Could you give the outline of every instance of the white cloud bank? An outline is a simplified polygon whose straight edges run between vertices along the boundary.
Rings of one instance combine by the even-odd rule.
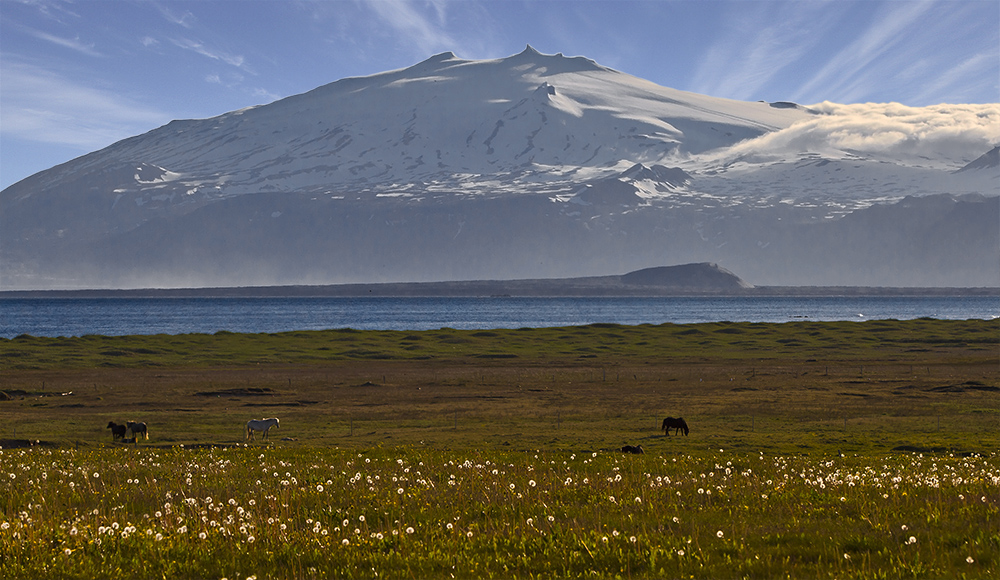
[[[908,165],[928,165],[935,162],[942,167],[959,167],[977,158],[1000,143],[1000,104],[969,104],[911,107],[896,103],[839,104],[825,102],[809,107],[819,113],[783,129],[740,143],[725,151],[725,157],[739,156],[756,158],[760,161],[786,159],[797,154],[812,152],[839,158],[845,153],[856,153],[871,157],[887,159]]]

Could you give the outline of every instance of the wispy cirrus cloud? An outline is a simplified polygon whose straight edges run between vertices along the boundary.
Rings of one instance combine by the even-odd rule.
[[[899,70],[909,63],[913,56],[905,51],[893,51],[895,47],[907,38],[909,29],[917,25],[934,4],[931,0],[916,2],[889,2],[884,5],[885,10],[870,22],[868,26],[857,38],[829,57],[826,63],[792,95],[792,99],[798,101],[811,101],[822,95],[822,99],[847,102],[865,99],[871,87],[884,84],[886,69],[874,66],[879,59],[891,54],[896,61],[895,65],[885,64],[892,69]]]
[[[998,52],[992,52],[973,55],[944,72],[926,79],[922,91],[917,94],[917,100],[928,102],[941,102],[951,99],[955,99],[956,86],[967,86],[969,92],[979,89],[979,85],[997,87],[997,80],[995,74],[997,64]]]
[[[86,56],[99,57],[105,56],[96,50],[94,44],[81,41],[79,37],[73,38],[68,38],[56,35],[31,28],[22,26],[23,30],[34,37],[62,47],[70,49]]]
[[[170,8],[159,2],[153,2],[152,4],[163,17],[166,20],[170,23],[176,25],[189,29],[193,29],[196,19],[194,15],[191,11],[186,10],[180,13],[176,12]]]
[[[174,45],[180,48],[191,51],[206,57],[250,72],[246,64],[244,56],[235,54],[231,54],[208,46],[201,42],[187,38],[176,38],[170,40]]]
[[[410,0],[370,0],[364,3],[378,19],[392,29],[400,40],[412,45],[420,52],[427,55],[446,49],[456,48],[457,42],[447,30],[447,2],[438,1],[418,4]]]
[[[816,25],[831,18],[826,6],[816,1],[789,4],[749,3],[738,5],[740,9],[726,12],[722,23],[723,31],[717,31],[717,39],[706,52],[696,69],[692,83],[694,92],[744,100],[760,98],[762,89],[784,69],[797,62],[815,46],[820,38],[810,32]]]
[[[56,144],[90,150],[102,147],[121,139],[153,128],[170,120],[167,115],[131,101],[117,93],[83,85],[45,69],[32,65],[2,60],[0,64],[4,87],[3,105],[0,109],[0,132],[8,136],[29,141]]]

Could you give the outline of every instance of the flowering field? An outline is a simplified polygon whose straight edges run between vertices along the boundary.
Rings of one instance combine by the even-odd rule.
[[[575,577],[756,578],[787,577],[881,578],[886,577],[983,578],[1000,576],[1000,456],[891,453],[839,456],[775,454],[718,449],[670,453],[454,451],[407,446],[367,449],[236,447],[207,449],[173,448],[9,449],[0,451],[0,578],[176,578]]]
[[[20,337],[0,344],[0,578],[405,578],[557,577],[638,578],[989,578],[1000,577],[1000,337],[1000,321],[921,320],[834,323],[651,325],[469,331],[447,329],[418,332],[336,330],[254,335]],[[150,438],[123,445],[106,426],[130,420],[148,422]],[[280,416],[268,443],[244,444],[247,420]],[[658,428],[664,416],[684,416],[691,435],[666,437]],[[644,446],[641,456],[614,452],[626,444]]]

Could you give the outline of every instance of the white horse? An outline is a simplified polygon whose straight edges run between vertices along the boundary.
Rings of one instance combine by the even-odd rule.
[[[265,418],[267,419],[256,420],[256,419],[248,421],[246,425],[246,440],[248,441],[253,440],[254,435],[254,431],[263,431],[263,439],[267,439],[269,430],[272,427],[279,428],[279,418]]]
[[[148,440],[148,432],[146,423],[144,422],[127,421],[126,424],[127,430],[131,431],[134,439],[138,440],[141,436],[142,437]]]

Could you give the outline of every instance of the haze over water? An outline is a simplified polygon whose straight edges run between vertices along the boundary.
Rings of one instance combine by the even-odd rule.
[[[382,330],[425,330],[441,328],[474,329],[569,326],[608,322],[625,325],[730,321],[764,322],[825,321],[932,318],[945,319],[991,319],[1000,317],[1000,297],[779,297],[723,298],[690,297],[646,298],[186,298],[98,299],[0,299],[0,337],[13,338],[19,335],[52,336],[213,333],[220,331],[259,333],[346,328]]]

